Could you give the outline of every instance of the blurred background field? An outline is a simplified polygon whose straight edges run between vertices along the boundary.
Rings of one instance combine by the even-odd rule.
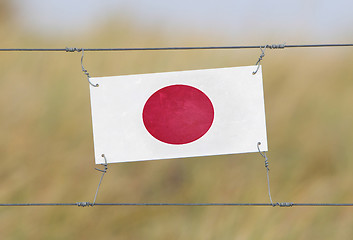
[[[32,53],[0,52],[0,156],[1,203],[92,201],[101,174],[94,170],[93,145],[88,84],[80,68],[80,53],[64,53],[36,52]],[[353,48],[321,48],[317,49],[300,49],[268,50],[263,61],[263,71],[271,176],[272,196],[275,202],[321,202],[338,203],[353,202],[352,182],[353,160],[353,93]],[[351,239],[353,235],[352,209],[340,207],[299,207],[291,208],[249,207],[92,207],[87,208],[69,207],[0,207],[0,239],[7,239]],[[229,156],[205,157],[187,159],[111,164],[102,185],[96,202],[268,202],[266,177],[263,159],[258,153]],[[327,40],[321,36],[307,39],[294,33],[283,36],[276,32],[258,36],[255,40],[248,37],[230,37],[229,33],[212,34],[212,29],[199,32],[188,28],[170,32],[159,23],[143,27],[121,9],[117,15],[94,27],[81,30],[76,34],[62,30],[63,34],[50,30],[42,32],[24,27],[19,22],[16,7],[8,1],[0,1],[0,48],[95,47],[148,47],[270,44],[284,42],[285,36],[290,36],[288,44],[321,42]],[[92,76],[104,76],[252,65],[257,61],[261,50],[214,50],[208,51],[140,52],[85,52],[84,65]],[[353,42],[348,30],[347,35],[338,37],[340,42]]]

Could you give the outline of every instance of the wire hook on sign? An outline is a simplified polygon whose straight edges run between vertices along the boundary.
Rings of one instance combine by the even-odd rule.
[[[100,155],[104,158],[105,163],[101,165],[105,166],[104,167],[103,171],[102,169],[94,168],[98,171],[102,172],[102,175],[96,191],[96,192],[93,203],[90,205],[92,206],[96,205],[95,204],[99,189],[104,176],[107,171],[108,167],[107,159],[106,158],[104,154]]]
[[[84,50],[83,48],[79,50],[82,51],[81,62],[81,67],[83,72],[87,77],[87,79],[90,85],[94,87],[99,87],[99,84],[93,84],[90,80],[90,76],[87,70],[84,68],[83,63],[84,54]]]
[[[261,144],[261,142],[258,142],[257,145],[258,150],[260,154],[265,160],[265,165],[267,176],[268,192],[269,197],[270,201],[273,206],[276,206],[276,204],[274,204],[272,200],[270,188],[269,172],[270,168],[269,170],[269,164],[268,159],[265,152],[261,152],[261,151],[259,147]]]
[[[258,71],[260,67],[260,64],[262,60],[265,55],[265,51],[268,45],[265,45],[265,46],[263,49],[260,45],[260,49],[262,53],[261,54],[258,60],[255,65],[257,65],[257,69],[251,74],[255,75]]]

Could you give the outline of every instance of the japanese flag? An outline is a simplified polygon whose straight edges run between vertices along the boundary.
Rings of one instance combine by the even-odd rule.
[[[91,82],[100,86],[96,87],[90,86],[91,103],[95,156],[96,164],[104,163],[103,153],[108,163],[134,161],[179,158],[199,156],[257,152],[257,143],[261,141],[261,149],[267,152],[267,143],[265,117],[262,76],[261,69],[253,76],[254,66],[226,68],[173,72],[107,77],[90,78]]]

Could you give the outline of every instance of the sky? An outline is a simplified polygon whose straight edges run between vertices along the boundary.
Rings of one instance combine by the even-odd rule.
[[[353,0],[298,0],[294,1],[282,0],[270,0],[266,1],[252,0],[180,0],[176,1],[156,0],[87,0],[83,1],[75,0],[13,0],[12,2],[17,10],[17,23],[27,29],[45,34],[69,34],[76,33],[97,28],[108,19],[118,18],[122,16],[130,18],[143,28],[157,26],[167,33],[172,34],[181,30],[185,30],[202,33],[223,34],[238,40],[254,38],[254,42],[259,42],[264,35],[280,42],[288,42],[299,37],[320,43],[327,42],[340,42],[349,41],[352,37],[353,16],[352,12]]]

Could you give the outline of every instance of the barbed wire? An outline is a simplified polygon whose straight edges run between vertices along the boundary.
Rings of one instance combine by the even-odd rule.
[[[147,47],[125,48],[72,48],[68,47],[64,48],[0,48],[0,51],[9,52],[15,51],[20,52],[24,51],[25,52],[51,52],[49,51],[56,52],[65,52],[98,51],[156,51],[187,50],[212,50],[243,49],[256,49],[260,48],[273,49],[296,48],[306,48],[329,47],[353,47],[353,43],[343,43],[341,44],[335,43],[331,44],[300,44],[290,45],[282,44],[260,45],[238,46],[206,46],[184,47]]]

